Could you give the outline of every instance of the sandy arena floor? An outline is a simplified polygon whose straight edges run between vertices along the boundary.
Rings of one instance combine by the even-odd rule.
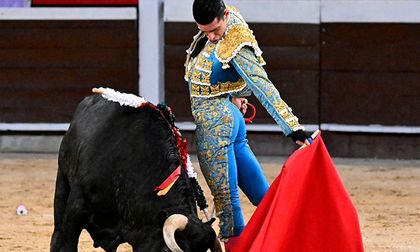
[[[374,252],[385,251],[420,251],[420,160],[414,161],[342,159],[333,159],[342,179],[358,210],[364,242],[365,250]],[[0,154],[0,251],[31,251],[36,252],[49,250],[50,237],[53,230],[53,197],[57,164],[57,155],[13,154]],[[259,157],[265,172],[271,182],[279,173],[285,159],[269,157]],[[80,238],[79,251],[103,251],[100,249],[94,249],[89,235],[84,231]],[[243,206],[246,218],[249,219],[255,208],[243,197]],[[25,205],[29,212],[27,216],[16,216],[16,208],[21,202]],[[208,197],[210,194],[200,173],[200,182]],[[119,247],[118,251],[132,251],[126,243]]]

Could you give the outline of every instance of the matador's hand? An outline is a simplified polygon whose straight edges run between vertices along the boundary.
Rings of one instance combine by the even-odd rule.
[[[244,116],[246,114],[248,106],[248,100],[246,98],[240,97],[233,97],[232,96],[231,101],[234,105],[238,107],[238,108]]]
[[[292,138],[293,141],[300,146],[306,145],[310,145],[312,142],[312,137],[302,130],[300,129],[298,130],[293,132],[288,135],[288,137]]]

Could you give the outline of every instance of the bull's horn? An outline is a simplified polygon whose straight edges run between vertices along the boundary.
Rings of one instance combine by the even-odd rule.
[[[103,90],[99,88],[94,88],[93,87],[92,92],[98,94],[103,94]]]
[[[188,222],[188,218],[186,216],[179,214],[174,214],[170,216],[169,216],[166,220],[163,227],[163,234],[164,240],[168,248],[173,252],[183,252],[183,251],[178,245],[176,242],[175,237],[175,232],[176,230],[180,230],[180,231],[184,230]]]

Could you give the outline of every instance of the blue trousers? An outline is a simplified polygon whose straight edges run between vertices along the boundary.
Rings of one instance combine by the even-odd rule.
[[[201,168],[214,197],[217,214],[220,220],[221,237],[226,238],[239,235],[245,227],[239,196],[239,187],[254,205],[258,205],[267,191],[269,185],[263,173],[260,165],[248,144],[245,122],[243,116],[237,107],[228,100],[219,103],[213,104],[196,113],[197,132],[196,132],[198,152],[198,156]]]

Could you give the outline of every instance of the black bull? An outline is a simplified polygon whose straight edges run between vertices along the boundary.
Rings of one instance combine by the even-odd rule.
[[[159,111],[151,107],[137,108],[125,106],[106,100],[99,95],[94,95],[84,99],[78,106],[70,126],[61,143],[59,154],[59,166],[57,176],[54,203],[54,231],[51,241],[51,251],[77,251],[79,235],[84,228],[88,231],[94,242],[94,247],[101,247],[107,251],[115,251],[119,244],[127,242],[133,247],[133,251],[192,251],[197,252],[210,250],[221,251],[216,235],[210,223],[202,223],[198,218],[194,199],[186,172],[183,168],[180,177],[166,196],[157,196],[154,189],[167,178],[172,171],[181,164],[175,138],[168,123]]]

